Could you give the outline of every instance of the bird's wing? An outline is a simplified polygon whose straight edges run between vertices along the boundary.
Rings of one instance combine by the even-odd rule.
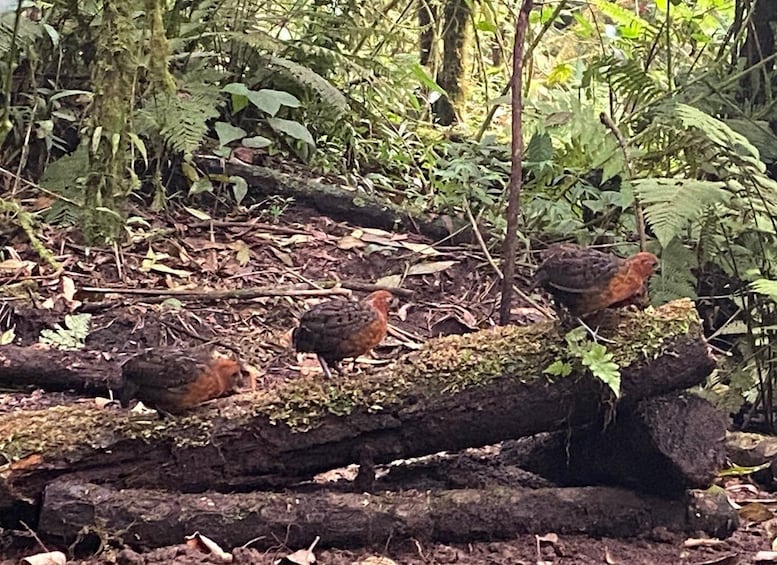
[[[206,354],[199,355],[185,354],[181,351],[171,350],[153,350],[131,358],[122,367],[122,376],[125,381],[130,381],[140,387],[164,388],[168,389],[185,385],[196,379],[206,369],[209,358]]]
[[[293,337],[295,350],[322,353],[336,349],[341,342],[349,336],[367,327],[381,315],[371,305],[363,303],[336,300],[317,305],[302,316],[299,327],[295,331]]]
[[[624,265],[624,260],[616,256],[588,248],[580,248],[576,247],[558,251],[548,256],[538,269],[537,280],[544,286],[550,290],[556,290],[573,294],[589,294],[602,291]]]

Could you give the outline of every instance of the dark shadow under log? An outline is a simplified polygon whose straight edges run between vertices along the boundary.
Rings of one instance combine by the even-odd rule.
[[[320,547],[382,547],[390,540],[413,538],[426,541],[449,542],[508,539],[520,534],[554,532],[560,534],[584,533],[592,536],[629,537],[645,534],[658,527],[685,534],[704,530],[709,536],[726,537],[737,527],[737,515],[723,493],[691,492],[681,500],[665,500],[607,487],[520,489],[509,488],[395,493],[382,495],[318,492],[185,495],[151,490],[115,490],[92,484],[58,480],[47,486],[37,531],[45,540],[69,544],[91,532],[103,538],[117,538],[133,548],[147,549],[180,543],[184,536],[199,531],[226,548],[237,547],[252,539],[257,547],[270,547],[282,539],[290,547],[306,546],[317,536],[321,536]]]
[[[565,354],[564,341],[551,323],[526,327],[503,327],[471,334],[430,340],[422,349],[384,370],[367,375],[348,375],[331,381],[302,379],[286,382],[275,388],[219,400],[183,416],[170,418],[138,417],[124,411],[75,406],[0,415],[0,451],[8,462],[0,467],[0,510],[39,497],[47,483],[60,476],[114,485],[119,488],[156,488],[188,492],[249,490],[282,485],[358,461],[366,446],[377,464],[449,450],[453,451],[599,421],[612,407],[608,391],[599,380],[581,371],[551,382],[542,371]],[[623,313],[614,326],[599,333],[614,342],[609,347],[621,365],[622,381],[619,410],[645,398],[701,383],[716,365],[707,350],[691,301],[678,301],[653,312]]]
[[[707,401],[689,392],[673,392],[668,394],[642,400],[632,407],[617,410],[616,421],[610,423],[603,432],[600,427],[579,428],[568,433],[563,431],[542,434],[505,443],[500,458],[503,462],[521,467],[563,485],[618,484],[644,492],[673,497],[689,488],[703,488],[710,485],[716,474],[725,464],[725,443],[726,427],[723,415]]]

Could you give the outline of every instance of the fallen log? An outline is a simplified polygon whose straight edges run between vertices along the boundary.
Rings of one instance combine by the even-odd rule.
[[[37,533],[48,542],[68,545],[79,539],[113,541],[141,550],[177,544],[186,536],[198,530],[226,548],[237,547],[253,539],[256,547],[270,547],[283,540],[288,547],[306,546],[319,535],[319,547],[382,547],[391,540],[413,538],[447,543],[507,539],[526,533],[588,534],[593,536],[634,537],[660,527],[670,531],[688,533],[703,531],[712,536],[727,537],[737,526],[737,515],[722,491],[708,492],[696,491],[681,500],[664,500],[617,488],[599,487],[525,489],[499,488],[393,493],[380,495],[322,492],[220,494],[211,492],[197,495],[138,489],[117,490],[89,483],[57,479],[46,488]]]
[[[24,347],[12,345],[0,346],[0,387],[9,388],[35,387],[51,391],[64,391],[71,390],[91,394],[106,394],[109,388],[117,388],[120,378],[120,368],[116,362],[106,359],[102,352],[85,350],[61,350],[36,346]]]
[[[375,464],[448,450],[458,450],[593,422],[611,407],[609,392],[600,381],[582,370],[552,381],[543,371],[554,362],[569,357],[557,327],[548,323],[525,327],[503,327],[471,334],[430,340],[421,351],[413,353],[387,369],[366,376],[352,375],[332,380],[297,379],[268,390],[222,399],[177,418],[136,417],[125,411],[72,406],[0,415],[0,452],[6,461],[0,468],[0,510],[38,499],[46,484],[59,475],[131,488],[160,488],[187,492],[247,490],[282,485],[358,461],[367,447]],[[654,311],[621,313],[616,326],[600,330],[622,371],[620,407],[648,397],[699,384],[714,368],[692,302],[679,300]]]
[[[310,180],[301,180],[272,168],[248,164],[234,158],[227,160],[215,156],[197,155],[194,161],[209,174],[236,176],[244,178],[254,195],[293,197],[297,203],[313,207],[321,213],[338,220],[346,220],[352,224],[394,231],[400,225],[405,231],[416,232],[436,240],[450,238],[455,243],[472,243],[472,231],[468,222],[458,218],[428,214],[411,214],[405,209],[385,199],[379,198],[364,191]]]
[[[618,410],[616,418],[603,432],[600,425],[574,429],[570,433],[560,431],[517,440],[503,447],[500,457],[501,462],[518,466],[563,485],[617,484],[643,492],[666,496],[675,496],[689,488],[704,488],[711,484],[717,472],[725,466],[726,452],[725,448],[726,424],[723,415],[705,400],[689,392],[673,392],[661,396],[644,399],[632,407]]]

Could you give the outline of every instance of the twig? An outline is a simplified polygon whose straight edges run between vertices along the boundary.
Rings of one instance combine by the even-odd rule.
[[[25,521],[21,520],[19,522],[36,541],[40,546],[44,552],[49,553],[49,550],[36,533],[29,527]]]
[[[615,137],[622,151],[629,180],[633,179],[633,170],[626,141],[617,126],[613,121],[606,113],[603,112],[599,114],[601,123],[611,131]],[[640,240],[640,251],[645,251],[647,243],[645,221],[642,206],[638,197],[634,193],[634,204],[637,230]]]
[[[262,297],[283,296],[315,296],[338,295],[349,295],[348,291],[340,287],[328,289],[306,289],[294,288],[260,287],[214,291],[198,291],[151,289],[123,288],[99,287],[82,287],[82,291],[87,292],[106,294],[117,294],[158,297],[163,300],[167,298],[175,298],[186,300],[214,301],[228,299],[249,299]]]
[[[468,200],[464,199],[464,207],[467,217],[470,222],[477,241],[487,260],[501,281],[504,277],[504,276],[501,270],[491,255],[479,229],[479,228],[470,208]]]

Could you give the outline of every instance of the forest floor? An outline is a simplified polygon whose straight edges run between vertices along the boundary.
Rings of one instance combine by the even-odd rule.
[[[67,313],[90,312],[93,318],[85,345],[117,360],[146,348],[210,344],[225,351],[232,349],[259,371],[258,387],[285,379],[322,378],[315,356],[297,356],[290,348],[290,333],[298,316],[317,301],[346,293],[359,297],[367,292],[344,288],[355,284],[400,286],[408,291],[392,314],[390,335],[371,357],[362,358],[351,370],[368,371],[420,346],[423,341],[433,336],[474,331],[495,325],[500,279],[479,247],[430,242],[420,236],[363,228],[334,221],[308,209],[291,205],[278,219],[241,216],[223,217],[193,209],[180,209],[133,225],[129,243],[114,249],[88,249],[76,240],[75,231],[47,228],[41,234],[46,246],[56,251],[62,270],[38,266],[40,262],[22,233],[9,234],[3,244],[13,257],[0,264],[0,281],[7,296],[36,297],[33,309],[12,301],[17,316],[0,316],[0,324],[14,324],[15,344],[32,345],[38,341],[41,329],[61,326]],[[400,563],[533,564],[694,564],[755,563],[755,552],[771,550],[771,521],[752,523],[743,520],[743,526],[728,540],[687,539],[664,532],[646,532],[640,539],[616,540],[573,535],[524,536],[510,541],[472,543],[467,545],[388,540],[384,547],[355,550],[316,548],[317,563],[391,565],[379,555]],[[137,555],[114,548],[105,548],[102,554],[72,563],[222,563],[214,556],[183,545]],[[0,412],[35,409],[53,405],[96,401],[67,393],[0,391]],[[525,325],[542,319],[549,305],[539,296],[520,292],[513,301],[512,322]],[[29,532],[0,532],[0,558],[8,559],[42,550]],[[272,552],[240,547],[233,551],[234,563],[270,563],[299,548],[286,548],[281,540]],[[741,483],[730,488],[732,499],[756,499],[774,508],[777,497]],[[518,287],[527,288],[531,270],[529,265],[518,265]],[[352,469],[330,473],[321,480],[349,479]],[[240,296],[239,290],[254,289],[252,297]],[[237,291],[232,297],[210,293],[222,291]]]

